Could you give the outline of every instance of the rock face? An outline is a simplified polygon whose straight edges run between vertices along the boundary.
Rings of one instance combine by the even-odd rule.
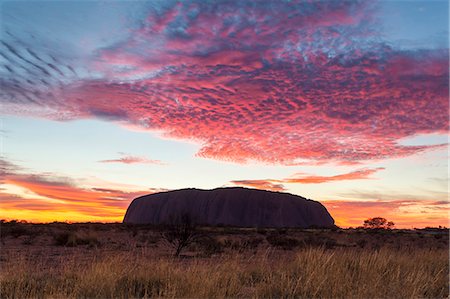
[[[142,196],[133,200],[126,212],[123,222],[131,224],[169,224],[183,215],[187,215],[198,224],[214,226],[219,225],[241,227],[299,227],[304,228],[312,226],[329,227],[334,226],[334,220],[321,203],[298,196],[286,193],[275,192],[237,187],[230,188],[219,188],[211,190],[189,189],[184,189],[158,193]]]

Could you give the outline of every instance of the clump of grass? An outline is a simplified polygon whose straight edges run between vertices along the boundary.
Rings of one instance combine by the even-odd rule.
[[[0,281],[0,293],[2,298],[80,298],[110,298],[193,297],[197,298],[250,297],[277,298],[281,297],[324,298],[443,298],[448,296],[448,252],[444,250],[420,250],[402,252],[393,249],[383,248],[378,251],[365,251],[357,249],[343,248],[331,250],[310,247],[302,249],[290,255],[271,255],[270,251],[249,258],[242,254],[224,255],[216,258],[200,259],[155,258],[147,256],[138,250],[122,253],[101,254],[81,260],[79,255],[75,254],[66,257],[54,267],[48,267],[47,262],[44,258],[34,259],[23,257],[2,262]]]

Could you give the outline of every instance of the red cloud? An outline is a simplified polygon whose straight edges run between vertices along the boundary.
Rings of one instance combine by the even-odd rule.
[[[29,85],[11,80],[2,85],[17,113],[24,113],[26,107],[37,107],[32,102],[58,111],[50,117],[62,119],[97,118],[130,123],[151,130],[161,130],[169,137],[198,141],[202,146],[197,156],[243,163],[254,160],[270,163],[290,165],[303,162],[352,164],[395,157],[403,157],[444,146],[407,146],[399,144],[399,140],[420,134],[446,133],[448,129],[448,75],[448,50],[400,50],[383,42],[377,31],[375,8],[367,2],[301,2],[265,1],[250,5],[246,2],[226,1],[218,3],[203,2],[181,3],[161,10],[151,9],[141,27],[132,30],[128,39],[100,50],[90,66],[103,77],[73,80],[42,98]],[[17,65],[27,63],[15,55],[22,44],[7,47],[8,67],[22,72]],[[48,81],[59,79],[57,73],[48,71]],[[48,70],[47,65],[33,59],[33,64]]]
[[[297,174],[292,177],[279,180],[270,179],[264,180],[235,180],[230,182],[236,185],[245,186],[275,191],[284,191],[285,189],[283,184],[288,183],[315,184],[330,182],[335,181],[353,180],[366,179],[370,179],[371,175],[379,171],[385,169],[381,167],[379,168],[370,169],[366,168],[343,174],[331,176],[316,176],[301,174]]]

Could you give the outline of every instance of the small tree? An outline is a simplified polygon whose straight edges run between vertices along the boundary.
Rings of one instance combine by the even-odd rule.
[[[369,229],[390,229],[394,228],[394,222],[390,221],[382,217],[373,217],[375,218],[370,218],[364,221],[364,228]]]
[[[174,256],[177,257],[180,255],[181,251],[195,241],[200,235],[199,231],[196,224],[188,214],[184,214],[180,217],[172,217],[170,222],[167,226],[165,230],[162,234],[163,240],[171,247],[175,249]]]

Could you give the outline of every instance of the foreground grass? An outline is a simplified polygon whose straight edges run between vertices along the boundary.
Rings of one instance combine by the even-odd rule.
[[[341,248],[330,250],[322,248],[302,248],[289,255],[271,254],[270,250],[250,256],[234,254],[208,258],[175,259],[167,257],[152,258],[137,249],[124,253],[115,253],[91,256],[83,259],[79,254],[73,253],[56,262],[56,266],[49,266],[48,261],[44,259],[28,258],[22,254],[2,264],[0,283],[0,297],[5,298],[77,298],[81,297],[96,298],[109,298],[190,297],[201,298],[252,297],[277,298],[281,297],[326,298],[442,298],[448,297],[448,250],[435,250],[415,249],[407,252],[384,248],[377,250],[365,250],[350,248]]]

